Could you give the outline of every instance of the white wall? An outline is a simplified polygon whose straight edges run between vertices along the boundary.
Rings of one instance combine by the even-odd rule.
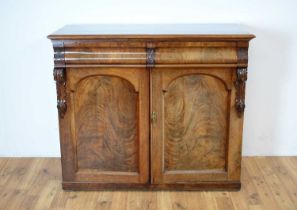
[[[92,0],[77,1],[71,0],[60,0],[42,1],[38,0],[16,1],[0,1],[0,38],[1,42],[0,51],[0,156],[60,156],[59,148],[55,88],[55,84],[52,77],[53,63],[53,53],[50,41],[46,39],[47,35],[65,24],[86,23],[240,23],[246,25],[258,37],[251,42],[250,49],[249,76],[247,84],[247,106],[245,114],[244,139],[243,150],[245,155],[297,155],[297,22],[297,0],[291,0],[215,0],[204,1],[200,0],[167,1],[153,0],[148,1],[132,0],[119,1],[109,0],[96,1]]]

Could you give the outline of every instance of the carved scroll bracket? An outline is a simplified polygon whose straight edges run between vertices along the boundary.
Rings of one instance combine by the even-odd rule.
[[[65,114],[67,109],[66,92],[66,72],[65,68],[54,68],[54,78],[56,82],[57,94],[57,106],[59,114],[60,117],[63,118]]]
[[[63,118],[65,114],[67,109],[66,94],[66,72],[65,68],[54,68],[54,78],[56,82],[57,90],[57,106],[59,114],[60,117]]]
[[[54,76],[54,80],[56,81],[57,97],[57,106],[60,119],[61,118],[63,118],[66,112],[67,108],[67,104],[66,79],[65,56],[64,55],[64,46],[63,42],[59,41],[53,41],[54,55],[54,60],[55,66],[53,74]]]
[[[239,117],[241,117],[244,111],[245,107],[245,88],[247,77],[247,68],[238,68],[236,71],[236,80],[234,84],[235,84],[236,90],[236,95],[235,106]]]

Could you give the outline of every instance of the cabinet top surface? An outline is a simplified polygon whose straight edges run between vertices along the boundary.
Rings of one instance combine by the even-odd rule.
[[[48,38],[53,40],[58,39],[84,39],[117,38],[151,39],[158,38],[156,39],[169,38],[196,38],[215,39],[213,38],[222,39],[242,39],[249,40],[255,37],[253,34],[246,32],[243,26],[235,24],[100,24],[98,25],[67,25],[48,36]]]

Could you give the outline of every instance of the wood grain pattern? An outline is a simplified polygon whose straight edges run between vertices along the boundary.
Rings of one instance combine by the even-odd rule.
[[[200,210],[238,209],[242,210],[259,209],[280,210],[284,209],[293,210],[297,209],[297,157],[243,157],[242,166],[243,171],[242,178],[242,186],[241,191],[234,191],[230,192],[222,191],[148,191],[128,191],[124,190],[108,191],[105,190],[88,192],[84,191],[66,191],[62,190],[60,182],[61,178],[60,158],[0,158],[0,209],[6,210],[43,209],[64,209],[69,210],[78,209],[93,209],[108,210],[112,209],[131,210],[139,209],[144,210],[154,210],[158,209],[175,210]]]
[[[80,82],[75,93],[75,107],[76,111],[75,118],[77,145],[77,160],[79,169],[96,169],[106,171],[129,171],[138,172],[138,118],[137,120],[138,95],[133,86],[126,80],[117,77],[107,76],[93,76],[85,79]]]
[[[130,47],[123,48],[109,47],[111,48],[103,47],[98,48],[96,47],[65,47],[65,63],[70,65],[79,64],[146,64],[146,53],[145,48],[128,48]]]
[[[236,49],[235,47],[231,48],[225,47],[215,47],[207,46],[197,48],[193,42],[193,46],[189,46],[189,43],[187,48],[180,47],[176,48],[175,47],[161,48],[156,49],[156,64],[186,64],[211,63],[215,64],[226,63],[224,64],[233,63],[237,63],[237,58]]]
[[[225,156],[227,132],[228,106],[228,92],[222,82],[214,77],[202,75],[186,75],[178,78],[171,82],[164,95],[164,131],[165,171],[176,170],[212,170],[214,169],[225,170],[226,164]]]
[[[67,178],[63,179],[64,182],[89,181],[103,183],[147,183],[149,174],[149,137],[148,124],[149,110],[148,105],[149,83],[149,75],[145,68],[131,68],[127,69],[111,68],[84,68],[76,69],[68,68],[68,74],[67,90],[69,97],[69,113],[67,112],[65,118],[69,131],[62,140],[61,147],[67,155],[67,162],[62,158],[63,172],[67,173]]]
[[[232,42],[224,45],[219,42],[211,43],[213,42],[184,42],[176,41],[174,42],[165,43],[151,42],[147,43],[147,47],[139,47],[132,43],[131,46],[127,45],[126,47],[113,47],[112,43],[109,44],[112,47],[107,47],[108,43],[102,44],[101,42],[97,43],[86,42],[84,46],[67,42],[64,43],[65,47],[64,60],[67,65],[101,65],[147,65],[151,66],[156,65],[164,65],[183,64],[187,65],[202,64],[237,64],[238,60],[236,42]],[[153,56],[150,55],[152,50]],[[120,42],[115,40],[114,42]],[[141,45],[141,42],[137,43]],[[152,47],[148,47],[149,44]],[[244,64],[241,61],[240,64]]]
[[[166,69],[162,68],[153,70],[152,85],[152,98],[160,98],[160,100],[152,100],[152,110],[158,113],[158,118],[152,126],[152,166],[151,170],[153,183],[195,183],[201,181],[217,181],[228,180],[229,167],[235,164],[229,160],[229,153],[228,152],[231,147],[237,149],[241,142],[239,138],[234,139],[233,145],[228,144],[229,134],[229,124],[230,126],[229,111],[233,105],[233,100],[231,96],[235,89],[233,82],[234,69],[218,69],[214,68],[210,69]],[[239,181],[239,179],[233,179],[233,181]],[[232,161],[238,161],[238,159]]]

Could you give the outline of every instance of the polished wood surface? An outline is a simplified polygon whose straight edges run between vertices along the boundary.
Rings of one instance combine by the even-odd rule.
[[[112,38],[140,38],[161,39],[180,38],[212,38],[219,39],[217,38],[230,39],[250,39],[254,37],[254,35],[248,33],[243,26],[235,24],[97,24],[99,25],[94,24],[92,25],[67,25],[52,34],[48,36],[51,39],[89,39]]]
[[[70,65],[79,64],[136,64],[146,64],[146,52],[144,47],[142,48],[104,48],[99,46],[93,47],[86,47],[82,48],[74,47],[67,47],[65,50],[65,63]]]
[[[233,83],[234,71],[231,69],[163,69],[156,69],[153,70],[152,87],[152,98],[160,98],[160,100],[153,101],[153,109],[158,114],[158,118],[152,125],[152,163],[152,181],[158,183],[190,183],[202,181],[239,180],[239,178],[230,176],[234,173],[240,174],[240,170],[237,166],[241,158],[232,155],[238,153],[237,149],[241,146],[241,137],[237,137],[232,145],[229,142],[229,136],[231,123],[230,118],[237,117],[235,109],[232,109],[234,102],[235,89]]]
[[[85,66],[85,65],[97,67],[111,65],[116,65],[120,67],[124,65],[136,65],[146,67],[146,60],[147,48],[154,49],[154,65],[158,65],[158,67],[165,67],[169,65],[182,67],[194,65],[219,65],[224,66],[228,65],[245,66],[246,62],[238,62],[241,56],[242,55],[238,55],[238,43],[234,41],[225,42],[221,41],[201,41],[197,40],[193,41],[186,41],[183,39],[178,39],[171,41],[154,41],[154,42],[136,39],[129,40],[115,39],[104,40],[63,40],[63,49],[64,47],[63,61],[67,66],[76,67]],[[247,43],[243,44],[244,48],[248,47]]]
[[[121,171],[138,172],[138,137],[137,100],[137,93],[131,83],[121,78],[110,76],[94,76],[83,79],[77,87],[74,97],[74,106],[76,110],[75,115],[76,122],[75,125],[75,135],[77,139],[77,157],[79,170],[84,168],[89,169],[95,169],[105,171]]]
[[[226,165],[225,160],[226,140],[228,112],[227,108],[228,102],[228,92],[225,88],[224,84],[219,80],[213,77],[204,75],[186,75],[175,79],[170,83],[164,95],[164,119],[165,123],[164,128],[164,146],[165,156],[164,158],[165,164],[164,168],[166,172],[178,170],[225,170]]]
[[[70,131],[68,136],[65,140],[65,145],[69,145],[68,137],[72,139],[71,144],[75,151],[67,150],[64,154],[72,157],[69,161],[63,165],[67,174],[71,178],[63,180],[66,182],[73,181],[95,181],[103,183],[146,183],[148,180],[149,168],[149,133],[148,129],[149,103],[149,77],[148,72],[144,69],[133,68],[129,69],[107,68],[93,69],[95,68],[82,68],[73,70],[70,67],[67,72],[68,77],[69,105],[71,109],[66,115],[69,121]]]
[[[185,48],[181,47],[177,48],[172,47],[170,48],[166,48],[156,49],[156,64],[193,64],[214,63],[218,64],[222,63],[229,64],[237,62],[236,49],[235,47],[231,48],[223,47],[225,48],[215,47],[207,47],[203,48],[199,47],[195,47]]]
[[[54,77],[57,88],[57,104],[59,116],[63,185],[63,189],[84,190],[129,188],[138,189],[185,189],[189,190],[206,189],[240,189],[242,131],[245,102],[245,83],[247,79],[248,53],[249,41],[255,36],[246,32],[236,25],[192,25],[98,25],[68,26],[49,36],[52,41],[54,50]]]
[[[93,191],[89,192],[83,191],[63,191],[60,184],[61,176],[60,158],[0,158],[0,209],[6,210],[41,209],[82,209],[131,210],[156,210],[160,209],[173,210],[205,210],[210,209],[221,210],[226,209],[230,210],[235,209],[245,210],[256,209],[283,210],[281,209],[292,210],[297,209],[297,157],[244,157],[242,163],[242,187],[241,191],[234,192],[220,191],[200,191],[196,192],[180,191],[127,191],[123,190],[111,191]]]

